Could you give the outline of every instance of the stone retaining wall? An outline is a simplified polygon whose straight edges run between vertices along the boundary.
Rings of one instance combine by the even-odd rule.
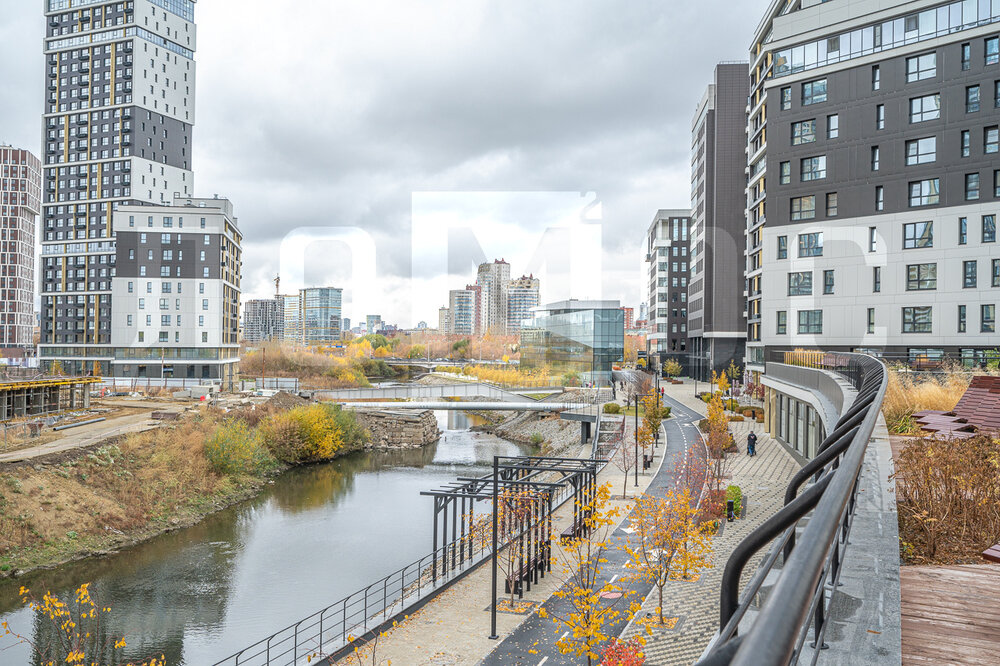
[[[371,433],[371,440],[367,448],[374,449],[399,449],[420,448],[438,440],[441,434],[436,417],[432,411],[428,410],[417,413],[410,411],[367,411],[359,410],[355,412],[358,422]]]

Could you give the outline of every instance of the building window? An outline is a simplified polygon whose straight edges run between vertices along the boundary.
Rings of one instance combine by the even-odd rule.
[[[914,82],[934,77],[936,74],[936,53],[929,53],[911,57],[906,59],[906,78],[907,82]]]
[[[995,215],[991,214],[982,216],[982,243],[992,243],[996,242],[996,230]]]
[[[1000,108],[1000,80],[994,82],[994,104],[996,108]]]
[[[812,295],[812,271],[804,272],[792,272],[788,274],[788,296],[807,295]]]
[[[995,304],[985,304],[981,306],[981,332],[985,333],[987,332],[992,333],[996,332],[995,311]]]
[[[866,332],[869,334],[874,334],[875,330],[875,308],[867,308],[867,323]]]
[[[905,142],[906,165],[910,166],[934,162],[936,159],[936,137],[932,137],[934,136],[907,141]]]
[[[876,91],[880,89],[880,66],[875,64],[872,68],[872,90]]]
[[[827,79],[822,79],[814,81],[802,83],[802,105],[804,106],[827,101]]]
[[[788,110],[791,108],[792,96],[792,92],[791,87],[783,87],[780,94],[781,96],[781,110]]]
[[[923,222],[906,223],[903,225],[904,237],[903,249],[909,249],[928,248],[933,247],[933,223],[929,221]]]
[[[923,264],[913,264],[907,266],[907,276],[906,291],[935,290],[937,285],[937,276],[936,263],[927,263]]]
[[[992,259],[991,271],[992,275],[991,284],[992,287],[1000,287],[1000,259]]]
[[[940,118],[940,94],[934,94],[910,99],[910,123],[916,123]]]
[[[961,157],[969,157],[971,150],[971,134],[969,130],[961,130]]]
[[[787,236],[777,236],[777,259],[787,259]]]
[[[873,269],[873,278],[872,289],[873,293],[880,293],[881,289],[881,267],[875,266]]]
[[[884,210],[884,187],[880,185],[875,187],[875,210],[880,211]]]
[[[206,332],[202,332],[201,337],[203,343],[207,343],[208,341],[208,333]]]
[[[963,288],[977,288],[977,260],[968,260],[963,262]]]
[[[834,270],[824,270],[823,279],[824,277],[823,286],[823,291],[824,295],[830,295],[834,294],[834,283],[835,279],[834,274]]]
[[[814,233],[799,234],[798,239],[798,257],[810,257],[823,256],[823,232],[812,232]]]
[[[798,334],[822,334],[823,314],[823,310],[805,310],[803,311],[798,311]]]
[[[971,63],[971,46],[968,42],[961,45],[961,67],[962,71],[966,71],[970,69]]]
[[[940,196],[939,183],[938,178],[909,182],[909,206],[914,207],[933,205],[938,205]]]
[[[877,227],[869,227],[868,242],[868,252],[876,252],[877,248]]]
[[[1000,170],[994,170],[994,198],[1000,198]]]
[[[787,311],[777,311],[777,323],[776,329],[777,334],[782,335],[787,333]]]
[[[967,244],[967,218],[963,217],[959,217],[959,225],[958,244],[963,245]]]
[[[997,126],[993,126],[984,128],[984,153],[988,154],[997,153],[1000,148],[1000,128]]]
[[[790,210],[791,220],[798,220],[811,219],[815,218],[815,195],[792,198],[790,201]]]
[[[835,114],[827,116],[827,139],[834,139],[839,137],[839,114]]]
[[[928,306],[923,306],[919,307],[902,307],[902,333],[932,333],[932,307]]]
[[[965,200],[978,200],[980,197],[980,177],[979,173],[973,173],[965,175]]]
[[[786,161],[780,163],[780,184],[790,184],[790,162]]]
[[[871,149],[871,171],[878,171],[880,167],[880,150],[879,146],[873,146]]]
[[[966,113],[978,112],[980,109],[980,85],[975,85],[966,87]]]
[[[835,217],[838,213],[838,195],[836,192],[826,193],[826,217]]]
[[[799,145],[807,143],[811,143],[816,141],[816,123],[815,119],[811,119],[792,123],[791,129],[792,133],[792,145]]]
[[[876,105],[876,129],[881,130],[885,128],[885,108],[883,104]]]
[[[800,180],[804,182],[826,178],[826,155],[814,157],[802,158],[800,168]]]
[[[999,64],[1000,60],[1000,38],[995,37],[985,39],[985,65]]]
[[[965,333],[967,330],[967,309],[965,305],[958,305],[958,319],[957,332],[961,333]]]

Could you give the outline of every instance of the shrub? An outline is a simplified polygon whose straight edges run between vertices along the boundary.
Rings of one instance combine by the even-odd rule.
[[[213,470],[220,474],[233,475],[259,475],[275,467],[275,460],[264,444],[259,432],[240,420],[230,419],[223,423],[205,442],[205,454]]]
[[[910,562],[949,563],[978,560],[981,552],[997,542],[1000,531],[1000,441],[987,434],[963,439],[945,440],[926,437],[909,441],[896,458],[896,472],[900,539],[903,557]]]
[[[738,401],[734,399],[729,399],[724,402],[724,404],[727,410],[732,411],[738,411],[740,407]]]
[[[279,459],[287,463],[300,463],[313,462],[331,459],[343,446],[343,436],[336,417],[336,410],[326,405],[316,404],[296,408],[275,415],[263,428],[263,436],[269,449]]]
[[[529,439],[530,443],[535,446],[539,446],[545,441],[543,436],[539,432],[535,432],[531,434]]]
[[[703,402],[708,403],[711,401],[712,395],[709,393],[702,393],[698,394],[698,396]]]
[[[742,511],[742,500],[741,487],[734,485],[729,485],[726,490],[726,500],[732,500],[734,503],[734,511],[737,516],[740,516]]]
[[[621,414],[621,407],[616,403],[606,403],[603,407],[603,412],[606,414]]]
[[[916,429],[912,417],[913,413],[924,410],[951,411],[969,386],[972,375],[967,373],[955,372],[936,377],[920,376],[915,378],[913,374],[894,371],[890,371],[886,393],[882,409],[888,427],[891,432],[905,434],[914,433]]]
[[[727,419],[731,422],[743,422],[744,420],[744,416],[740,415],[732,415]]]
[[[709,423],[708,419],[703,419],[698,422],[698,427],[703,433],[707,433],[709,429]]]
[[[670,418],[671,410],[671,406],[661,406],[660,411],[660,418],[665,419]]]

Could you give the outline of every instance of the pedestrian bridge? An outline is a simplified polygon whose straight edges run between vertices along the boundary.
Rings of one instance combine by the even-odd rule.
[[[491,384],[467,382],[457,382],[452,384],[432,385],[411,384],[379,388],[360,389],[318,390],[313,393],[316,398],[335,402],[346,401],[424,400],[431,400],[445,398],[476,398],[502,402],[524,402],[524,396],[535,394],[548,394],[564,391],[561,387],[544,389],[534,388],[517,388],[506,390]]]
[[[350,409],[406,409],[463,411],[476,410],[501,411],[570,412],[577,412],[594,406],[588,403],[532,402],[426,401],[409,401],[405,402],[391,401],[351,401],[338,403],[343,407]],[[581,418],[570,418],[567,420],[584,420]]]

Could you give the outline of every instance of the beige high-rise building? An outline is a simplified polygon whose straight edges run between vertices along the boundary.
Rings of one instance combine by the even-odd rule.
[[[510,273],[510,265],[502,259],[479,265],[476,284],[481,288],[481,305],[480,322],[481,332],[504,336],[507,332]]]
[[[31,347],[34,323],[35,247],[36,224],[40,209],[41,183],[41,162],[29,151],[0,145],[0,204],[0,228],[4,229],[0,243],[0,347],[25,349]]]

